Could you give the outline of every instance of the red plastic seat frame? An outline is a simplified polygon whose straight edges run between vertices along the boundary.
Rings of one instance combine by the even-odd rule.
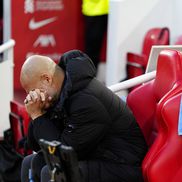
[[[22,139],[27,136],[28,131],[28,127],[30,120],[30,119],[26,110],[24,106],[19,103],[15,101],[11,101],[10,104],[10,108],[11,110],[9,116],[10,122],[10,126],[12,131],[13,137],[13,143],[16,150],[18,152],[23,155],[28,152],[28,153],[32,153],[30,151],[26,151],[22,148],[19,147],[19,144]]]
[[[182,55],[178,51],[170,50],[163,50],[158,57],[157,72],[155,80],[153,80],[141,86],[134,90],[128,95],[127,102],[129,106],[133,112],[143,132],[145,138],[149,146],[153,145],[152,146],[146,156],[142,164],[142,168],[145,181],[147,181],[147,171],[150,165],[153,158],[160,149],[164,144],[166,139],[163,135],[160,135],[158,130],[161,126],[160,125],[162,119],[161,116],[161,109],[166,101],[173,96],[181,92],[182,90],[182,72],[181,74],[182,66]]]
[[[130,52],[127,53],[127,79],[129,79],[140,75],[145,73],[146,68],[148,61],[148,60],[150,53],[151,47],[154,45],[169,45],[170,33],[168,28],[166,27],[162,28],[153,28],[148,31],[145,36],[143,43],[142,51],[141,54],[138,54]],[[133,87],[136,88],[138,87]],[[132,90],[131,88],[130,91]]]

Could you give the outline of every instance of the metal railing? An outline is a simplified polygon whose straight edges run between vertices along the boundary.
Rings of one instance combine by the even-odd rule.
[[[1,62],[5,61],[6,60],[13,60],[13,48],[15,45],[15,41],[12,39],[11,39],[5,43],[1,45],[0,46],[0,54],[3,53],[7,52],[6,53],[4,56],[3,54],[3,60]]]
[[[5,43],[1,45],[0,46],[0,53],[4,52],[5,51],[14,47],[15,43],[16,42],[12,39],[11,39]]]
[[[138,85],[149,81],[155,78],[156,74],[156,71],[152,71],[152,72],[144,74],[140,76],[124,81],[120,83],[115,84],[108,87],[111,90],[116,93],[119,92],[123,90],[125,90]]]
[[[0,86],[1,84],[0,91],[0,111],[1,115],[0,122],[0,137],[4,136],[3,135],[3,131],[9,128],[9,118],[10,106],[10,102],[13,98],[13,77],[14,61],[13,48],[15,44],[15,41],[10,39],[10,40],[0,46],[0,54],[3,54],[1,58],[0,67]]]

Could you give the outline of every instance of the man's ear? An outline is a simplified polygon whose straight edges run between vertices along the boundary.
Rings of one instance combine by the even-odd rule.
[[[44,85],[45,84],[51,85],[52,84],[52,80],[53,80],[51,76],[48,74],[45,73],[41,75],[41,81]]]

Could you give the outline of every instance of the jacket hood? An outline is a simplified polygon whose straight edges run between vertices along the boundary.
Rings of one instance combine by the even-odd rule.
[[[70,95],[75,93],[75,92],[79,91],[87,86],[91,80],[95,77],[96,73],[96,70],[94,65],[90,58],[85,54],[82,52],[78,50],[73,50],[63,54],[58,65],[59,66],[65,71],[65,78],[62,90],[61,89],[60,97],[58,101],[51,109],[51,118],[54,118],[55,114],[59,116],[63,121],[65,117],[66,119],[66,114],[65,110],[63,106]]]
[[[66,75],[66,82],[69,82],[69,85],[68,83],[64,83],[68,86],[69,86],[69,91],[73,92],[72,93],[84,88],[86,86],[87,86],[91,79],[93,79],[96,75],[96,70],[94,65],[91,59],[84,53],[78,50],[72,50],[67,52],[62,55],[59,63],[57,64],[65,71]]]

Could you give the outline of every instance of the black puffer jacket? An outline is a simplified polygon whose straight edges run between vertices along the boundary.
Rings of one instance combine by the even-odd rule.
[[[73,146],[73,147],[77,153],[79,161],[87,161],[81,167],[88,180],[91,182],[117,182],[122,181],[137,182],[142,181],[140,165],[143,158],[147,150],[147,147],[143,136],[140,129],[127,105],[116,95],[95,79],[95,75],[96,71],[92,62],[86,55],[77,50],[68,52],[63,55],[59,64],[60,67],[65,70],[66,76],[63,88],[61,92],[60,99],[54,107],[50,109],[48,113],[34,120],[29,127],[29,138],[28,136],[29,145],[35,150],[39,149],[37,142],[41,137],[48,140],[60,140],[62,143]]]

